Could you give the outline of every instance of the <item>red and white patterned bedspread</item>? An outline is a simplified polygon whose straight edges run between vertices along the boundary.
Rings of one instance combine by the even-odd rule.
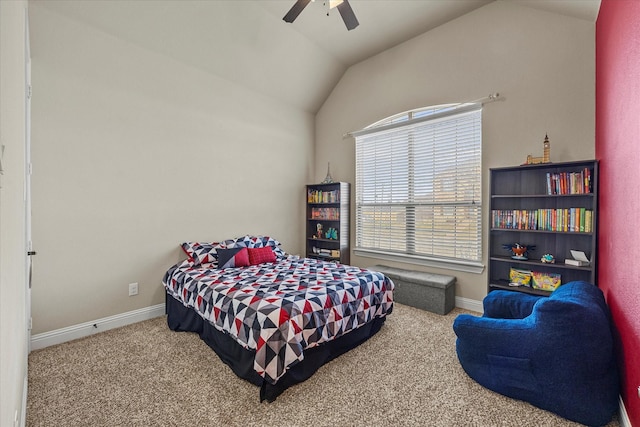
[[[383,317],[392,311],[394,283],[380,273],[331,262],[290,256],[277,262],[238,268],[218,269],[209,264],[195,266],[187,260],[169,270],[162,281],[168,293],[193,309],[218,329],[232,336],[242,346],[256,351],[254,369],[268,382],[275,384],[288,368],[304,358],[304,350],[341,336],[379,317]]]

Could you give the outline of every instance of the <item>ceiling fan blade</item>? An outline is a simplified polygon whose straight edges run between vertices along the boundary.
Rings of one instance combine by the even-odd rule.
[[[345,0],[341,3],[337,7],[348,30],[351,30],[357,27],[359,23],[350,5],[347,0]]]
[[[298,16],[311,0],[297,0],[295,4],[293,6],[287,13],[284,17],[283,19],[285,22],[292,23]]]

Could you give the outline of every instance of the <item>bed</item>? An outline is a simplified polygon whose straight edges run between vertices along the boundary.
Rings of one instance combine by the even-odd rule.
[[[181,245],[188,258],[173,266],[165,273],[163,281],[166,291],[166,306],[168,326],[171,330],[196,332],[238,376],[260,387],[260,400],[274,401],[285,389],[310,377],[325,363],[359,345],[378,332],[393,309],[393,282],[381,273],[339,263],[290,255],[282,250],[278,241],[266,236],[244,236],[240,238],[211,243],[186,242]]]

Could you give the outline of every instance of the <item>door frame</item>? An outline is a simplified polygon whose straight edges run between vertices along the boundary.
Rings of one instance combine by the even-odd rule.
[[[31,176],[32,172],[31,153],[31,100],[32,96],[31,75],[31,65],[28,8],[25,8],[25,34],[24,38],[25,42],[24,50],[25,58],[25,123],[25,151],[24,155],[25,161],[25,189],[24,193],[25,235],[26,260],[25,264],[26,268],[25,299],[25,318],[27,327],[26,342],[27,353],[31,353],[31,333],[32,327],[31,304],[31,289],[33,265],[33,254],[32,239],[31,216]]]

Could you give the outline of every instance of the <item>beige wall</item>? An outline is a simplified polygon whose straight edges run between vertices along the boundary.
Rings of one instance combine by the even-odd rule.
[[[45,9],[36,3],[30,8],[33,69],[33,241],[38,254],[32,293],[34,335],[164,302],[161,280],[166,269],[184,257],[178,245],[185,240],[212,241],[249,234],[262,234],[278,238],[287,252],[300,253],[303,240],[304,185],[311,179],[314,131],[314,116],[223,79],[119,39]],[[139,296],[128,297],[128,283],[139,282]]]
[[[28,337],[27,327],[26,280],[25,212],[24,195],[25,170],[25,27],[26,1],[0,1],[0,146],[5,146],[2,161],[3,172],[0,176],[0,426],[12,426],[16,415],[19,423],[24,421],[22,415],[25,409],[22,401],[27,371]]]
[[[31,11],[34,98],[33,103],[33,209],[34,243],[38,254],[33,291],[34,333],[41,333],[163,302],[161,278],[166,268],[183,257],[177,245],[184,240],[216,240],[248,233],[267,234],[280,239],[288,252],[301,253],[304,240],[303,185],[323,179],[330,161],[333,179],[354,183],[354,142],[342,135],[398,112],[429,105],[476,99],[497,91],[506,99],[486,106],[483,115],[484,212],[488,212],[488,168],[522,163],[527,154],[541,155],[544,133],[550,134],[553,161],[594,158],[594,24],[505,2],[495,2],[350,68],[314,119],[312,115],[213,75],[111,36],[33,4]],[[453,273],[458,277],[457,295],[479,301],[485,294],[486,274]],[[369,266],[382,260],[352,256],[354,265]],[[127,297],[127,284],[139,282],[140,295]]]
[[[483,111],[483,205],[485,219],[488,211],[488,168],[521,164],[529,153],[541,157],[545,132],[550,136],[552,161],[564,161],[594,158],[594,38],[595,30],[594,23],[540,11],[505,2],[495,2],[351,67],[345,74],[316,116],[316,180],[322,179],[329,160],[334,178],[355,182],[353,138],[343,139],[343,135],[396,113],[424,106],[473,100],[498,91],[506,100],[486,105]],[[486,293],[486,273],[476,274],[426,268],[352,255],[351,262],[356,265],[365,266],[381,263],[455,275],[458,279],[456,296],[480,301]],[[485,243],[488,228],[486,219],[482,228]],[[486,242],[484,260],[486,265]]]

